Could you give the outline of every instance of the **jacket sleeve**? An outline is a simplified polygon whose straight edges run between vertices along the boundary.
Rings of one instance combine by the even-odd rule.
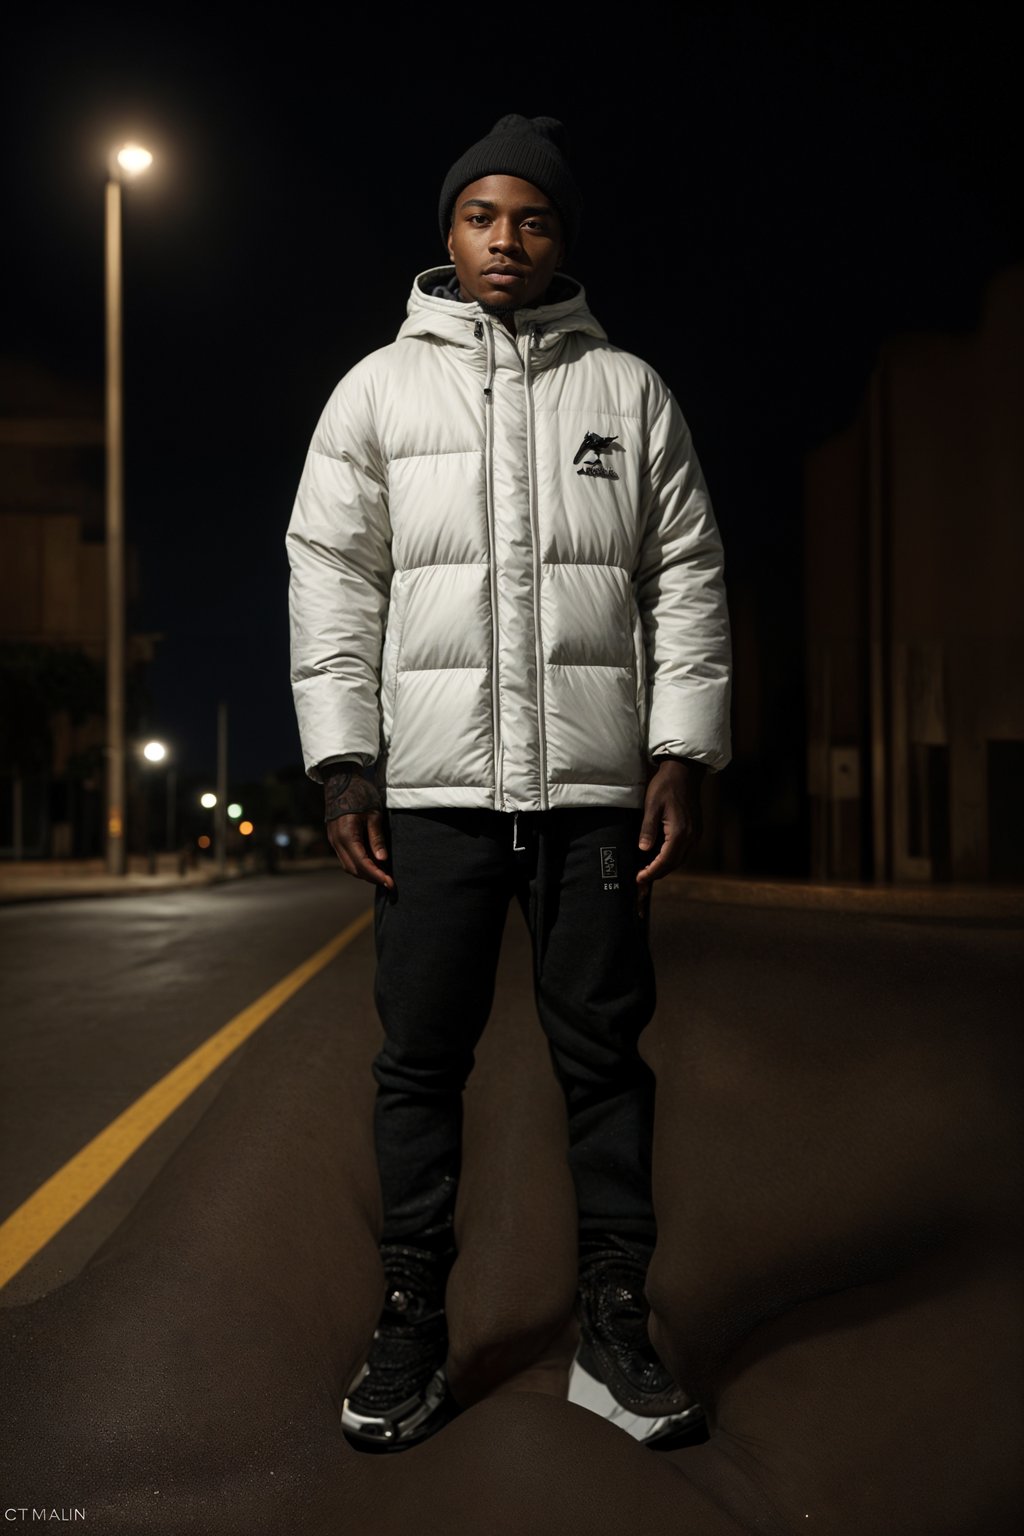
[[[372,424],[366,388],[356,368],[336,387],[318,423],[305,462],[285,539],[290,567],[289,600],[292,688],[307,776],[321,783],[318,765],[331,758],[356,761],[367,767],[380,755],[380,670],[392,571],[386,468]]]
[[[731,646],[720,537],[689,429],[672,394],[661,385],[649,431],[641,541],[636,578],[637,602],[644,630],[648,701],[648,751],[651,756],[663,753],[694,759],[717,771],[730,761]]]

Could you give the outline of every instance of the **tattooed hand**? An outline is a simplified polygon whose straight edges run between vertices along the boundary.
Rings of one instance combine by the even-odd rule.
[[[381,866],[387,861],[388,852],[384,837],[381,795],[372,777],[372,769],[364,770],[354,764],[341,763],[330,768],[324,781],[325,815],[328,839],[346,873],[382,886],[389,891],[394,889],[394,882]]]

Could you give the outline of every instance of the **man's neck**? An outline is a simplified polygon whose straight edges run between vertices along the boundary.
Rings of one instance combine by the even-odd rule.
[[[489,317],[499,322],[514,336],[516,335],[515,310],[505,306],[488,305],[478,300],[481,310]],[[461,302],[473,302],[472,298],[468,299],[459,287],[459,298]]]

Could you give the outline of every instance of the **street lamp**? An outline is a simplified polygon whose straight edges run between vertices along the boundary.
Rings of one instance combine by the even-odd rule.
[[[218,805],[218,795],[210,790],[200,794],[199,803],[204,810],[215,811]],[[214,836],[204,832],[198,839],[198,845],[204,852],[215,845],[216,823],[216,817],[211,818]]]
[[[177,785],[176,770],[166,745],[158,740],[149,740],[142,747],[142,757],[148,765],[165,764],[165,817],[164,844],[166,852],[171,852],[174,846],[175,832],[175,816]],[[150,841],[149,807],[147,791],[145,811],[147,849]]]
[[[125,143],[110,153],[105,196],[106,411],[106,576],[107,688],[106,866],[112,876],[126,873],[125,806],[126,771],[125,748],[125,608],[123,468],[122,275],[121,182],[143,172],[152,162],[152,155],[140,145]]]
[[[150,773],[146,771],[143,776],[143,841],[149,874],[156,874],[156,854],[152,832],[151,818]],[[157,740],[152,739],[141,745],[141,758],[147,769],[164,762],[168,756],[167,745]],[[165,777],[165,810],[168,848],[170,843],[172,768],[168,765]]]

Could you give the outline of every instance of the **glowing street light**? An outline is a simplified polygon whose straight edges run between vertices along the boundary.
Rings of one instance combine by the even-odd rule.
[[[233,820],[238,820],[242,815],[243,809],[241,805],[237,803],[232,803],[227,806],[227,816]]]
[[[242,836],[250,836],[254,830],[254,826],[252,822],[248,820],[244,820],[240,822],[238,830]]]
[[[152,738],[141,746],[141,755],[147,767],[163,764],[165,768],[165,819],[164,842],[165,850],[171,852],[174,842],[177,783],[176,773],[167,744]],[[145,789],[143,804],[143,812],[146,849],[150,858],[151,872],[154,872],[154,857],[151,845],[150,805],[149,782],[150,775],[147,771],[144,781]]]
[[[107,686],[106,861],[108,874],[124,875],[126,868],[125,802],[126,778],[125,731],[125,590],[123,468],[122,273],[121,182],[142,172],[152,163],[152,155],[140,145],[124,144],[110,152],[105,198],[106,413],[106,679]]]
[[[133,143],[129,143],[120,147],[116,152],[114,158],[117,165],[125,175],[133,177],[148,169],[153,160],[152,154],[142,146]]]
[[[218,803],[216,794],[210,792],[204,792],[200,798],[200,803],[203,808],[208,809],[213,809]]]

